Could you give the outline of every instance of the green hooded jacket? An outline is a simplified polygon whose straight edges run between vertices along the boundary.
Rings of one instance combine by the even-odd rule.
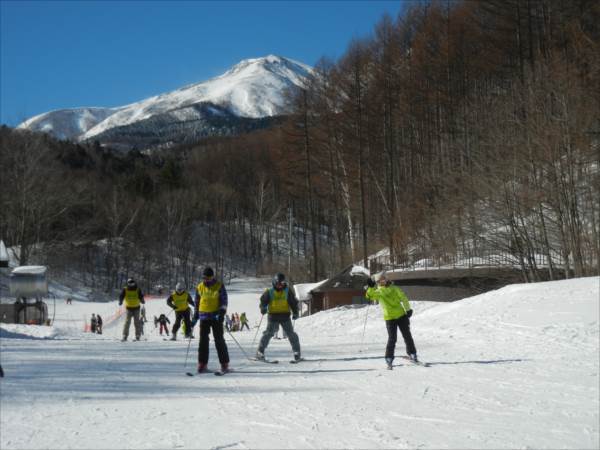
[[[365,297],[371,301],[379,302],[382,308],[384,320],[394,320],[405,315],[412,308],[405,293],[401,289],[394,285],[388,285],[390,286],[369,287],[366,292]]]

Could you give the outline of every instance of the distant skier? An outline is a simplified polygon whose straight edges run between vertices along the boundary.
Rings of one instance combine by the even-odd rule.
[[[228,304],[228,299],[226,290],[222,282],[216,280],[212,267],[206,267],[203,272],[203,281],[199,283],[196,289],[196,298],[194,320],[194,326],[197,320],[200,320],[200,334],[198,356],[198,373],[206,372],[209,355],[209,336],[211,328],[221,367],[221,371],[225,372],[229,371],[229,358],[228,351],[224,336],[223,324]]]
[[[405,293],[399,288],[391,283],[383,273],[378,280],[378,288],[374,280],[370,278],[367,282],[368,288],[365,295],[370,301],[379,302],[381,306],[388,334],[388,338],[385,355],[385,360],[387,365],[391,370],[395,352],[395,347],[397,340],[397,330],[399,327],[405,343],[407,355],[414,361],[418,361],[417,356],[417,352],[410,329],[410,318],[413,312],[411,306]]]
[[[90,324],[90,329],[91,333],[96,333],[97,321],[96,316],[93,312],[91,317]]]
[[[176,316],[174,324],[173,324],[171,340],[176,340],[176,336],[183,320],[185,327],[185,337],[189,338],[192,330],[190,316],[190,310],[188,305],[194,306],[193,300],[189,293],[185,289],[184,285],[181,283],[177,283],[175,291],[167,298],[167,305],[175,311]]]
[[[102,330],[103,322],[101,317],[98,313],[96,316],[96,330],[97,334],[102,334]]]
[[[129,278],[119,297],[119,305],[125,304],[127,314],[123,330],[123,336],[122,341],[126,341],[128,337],[131,321],[133,317],[135,332],[135,339],[139,340],[142,333],[142,325],[140,319],[140,305],[145,304],[144,295],[133,278]]]
[[[159,332],[160,335],[163,335],[163,329],[168,337],[169,333],[167,324],[170,324],[170,321],[165,314],[160,314],[160,315],[157,320],[157,321],[160,325]]]
[[[241,325],[240,331],[242,331],[244,329],[244,325],[250,332],[250,329],[247,317],[245,312],[243,312],[240,317],[240,321]]]
[[[263,315],[268,313],[268,322],[266,330],[264,331],[257,350],[256,358],[260,360],[265,360],[264,353],[271,339],[275,335],[280,325],[289,338],[294,355],[294,359],[298,361],[302,359],[299,339],[293,328],[292,320],[290,318],[290,312],[294,321],[298,318],[298,301],[293,290],[288,287],[284,274],[278,272],[273,279],[271,288],[265,290],[260,299],[260,310]]]

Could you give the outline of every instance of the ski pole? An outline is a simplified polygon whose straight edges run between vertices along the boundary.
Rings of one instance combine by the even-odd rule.
[[[188,340],[188,344],[186,354],[184,369],[187,368],[187,364],[192,337],[192,333],[190,333],[190,336]],[[191,376],[193,376],[194,375],[190,372],[186,372],[186,375]]]
[[[262,323],[262,321],[264,317],[264,315],[261,315],[261,320],[260,318],[259,324],[251,345],[252,349],[254,346],[254,344],[259,330]]]
[[[227,332],[235,342],[245,356],[250,362],[251,360],[251,359],[246,352],[235,338],[228,329]]]
[[[371,303],[369,302],[367,305],[363,330],[361,341],[360,349],[359,352],[362,352],[363,348],[365,334],[367,321],[368,317],[369,308]]]

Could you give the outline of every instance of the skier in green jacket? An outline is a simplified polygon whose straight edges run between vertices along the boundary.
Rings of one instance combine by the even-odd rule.
[[[385,356],[385,360],[389,369],[391,369],[394,358],[396,341],[397,341],[397,329],[399,328],[405,343],[407,355],[414,361],[418,362],[416,348],[410,330],[410,318],[413,312],[410,304],[406,295],[401,289],[394,285],[383,274],[379,277],[377,288],[375,281],[371,278],[367,281],[368,287],[365,295],[368,300],[380,303],[388,334],[388,339]]]

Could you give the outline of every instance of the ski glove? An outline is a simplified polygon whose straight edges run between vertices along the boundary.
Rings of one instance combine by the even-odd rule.
[[[412,315],[413,314],[413,310],[411,309],[409,310],[408,310],[406,314],[409,319]]]
[[[298,314],[296,313],[295,313],[292,315],[292,319],[295,320],[299,319],[298,318]]]
[[[370,287],[375,287],[376,283],[375,282],[372,278],[369,278],[367,281],[367,285]]]
[[[225,310],[221,310],[215,314],[215,320],[217,320],[222,323],[224,322],[224,320],[226,312]]]
[[[266,314],[268,312],[268,308],[266,307],[261,307],[260,310],[262,315]]]

